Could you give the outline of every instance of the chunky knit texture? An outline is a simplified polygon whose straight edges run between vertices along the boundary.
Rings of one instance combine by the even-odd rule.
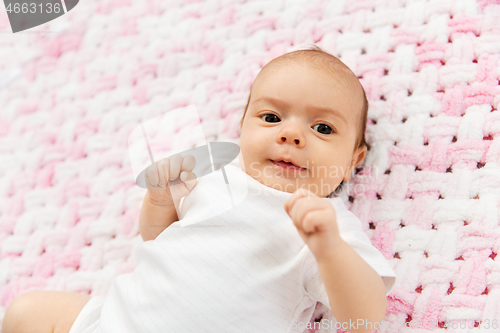
[[[57,290],[104,296],[115,276],[135,269],[135,250],[142,240],[138,233],[138,218],[144,190],[134,185],[127,149],[127,136],[141,118],[194,103],[198,107],[207,140],[238,142],[239,124],[252,82],[261,67],[275,57],[313,43],[338,56],[360,77],[370,103],[366,136],[370,148],[364,163],[339,195],[362,222],[367,234],[396,270],[399,282],[388,298],[386,321],[394,324],[439,322],[441,329],[448,321],[469,319],[468,325],[500,318],[500,151],[500,55],[500,0],[432,0],[274,1],[84,0],[65,16],[24,33],[11,34],[5,11],[0,13],[0,307],[1,314],[16,295],[33,290]],[[321,318],[324,308],[318,307],[312,320]],[[386,327],[378,332],[397,332]]]

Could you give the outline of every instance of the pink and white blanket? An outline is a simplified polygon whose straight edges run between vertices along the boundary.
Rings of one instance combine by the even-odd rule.
[[[144,189],[135,186],[127,153],[127,136],[147,115],[195,104],[200,112],[207,140],[238,142],[239,124],[252,82],[261,67],[278,55],[313,43],[338,56],[362,79],[370,104],[366,136],[370,149],[362,166],[340,194],[350,209],[360,218],[369,237],[390,262],[398,276],[398,283],[388,298],[387,314],[380,332],[400,332],[396,325],[423,326],[407,332],[430,332],[450,326],[447,332],[468,332],[464,325],[498,333],[500,324],[500,164],[500,0],[443,0],[263,1],[85,0],[63,17],[23,33],[12,34],[4,10],[0,14],[0,313],[18,294],[33,290],[60,290],[104,296],[114,278],[135,268],[135,250],[142,240],[138,233],[138,216]],[[313,321],[321,319],[323,309],[317,308]],[[323,327],[305,332],[327,332]]]

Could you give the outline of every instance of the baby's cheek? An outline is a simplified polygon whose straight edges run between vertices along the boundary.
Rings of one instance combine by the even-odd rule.
[[[246,161],[248,150],[248,146],[247,142],[243,137],[243,140],[240,139],[240,145],[239,143],[240,151],[240,155],[242,155],[243,159]]]
[[[253,149],[251,144],[248,144],[248,141],[243,141],[240,145],[239,164],[243,167],[245,172],[248,173],[248,169],[252,163],[255,159]]]
[[[250,135],[246,133],[240,137],[240,149],[244,157],[250,158],[258,153],[259,148],[260,144],[257,139],[255,135]]]
[[[247,137],[246,132],[241,132],[239,140],[239,145],[241,153],[242,152],[244,151],[247,144]]]

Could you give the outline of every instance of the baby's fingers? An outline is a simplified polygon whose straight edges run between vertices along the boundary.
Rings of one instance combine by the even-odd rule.
[[[194,169],[196,162],[196,161],[193,155],[187,155],[183,157],[181,170],[184,171],[191,171]]]
[[[157,165],[159,173],[159,186],[163,187],[167,186],[170,164],[168,159],[166,159],[158,162],[157,161]]]
[[[170,170],[169,174],[170,180],[174,180],[178,178],[181,168],[182,160],[182,156],[179,154],[175,154],[169,158],[170,164]]]
[[[310,197],[308,196],[312,194],[309,191],[304,188],[299,188],[299,189],[295,191],[291,197],[284,203],[284,208],[288,215],[289,214],[290,214],[291,209],[292,209],[298,200],[304,197]]]
[[[159,182],[159,176],[156,163],[146,168],[146,178],[150,185],[154,186],[158,186]]]
[[[196,175],[192,172],[190,171],[183,171],[180,176],[180,179],[185,183],[190,181],[194,179],[196,179]]]
[[[180,177],[181,172],[191,172],[195,166],[195,158],[191,155],[187,155],[183,157],[179,154],[175,154],[169,158],[170,162],[170,170],[169,174],[170,180],[174,180]],[[189,179],[192,179],[192,176],[189,176]],[[196,178],[196,176],[193,177]]]
[[[190,193],[197,183],[196,175],[192,172],[188,171],[189,172],[183,171],[180,177],[183,182],[184,182],[186,187],[188,191],[188,193]]]

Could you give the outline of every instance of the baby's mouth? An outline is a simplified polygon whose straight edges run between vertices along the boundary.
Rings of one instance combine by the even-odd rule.
[[[298,166],[291,162],[289,162],[282,160],[278,161],[272,160],[270,161],[276,166],[280,168],[282,168],[290,170],[305,170],[307,169],[299,166]]]

